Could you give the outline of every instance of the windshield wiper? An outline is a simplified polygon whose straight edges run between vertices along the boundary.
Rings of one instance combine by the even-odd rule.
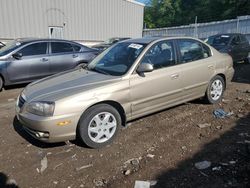
[[[89,69],[89,70],[103,74],[107,75],[111,75],[110,74],[100,69],[92,68],[93,69]]]

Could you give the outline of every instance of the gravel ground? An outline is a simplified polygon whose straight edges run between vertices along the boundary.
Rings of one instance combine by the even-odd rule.
[[[45,144],[37,141],[27,135],[22,129],[20,123],[16,120],[14,107],[16,98],[23,88],[8,88],[0,93],[0,187],[18,187],[22,188],[31,187],[64,187],[68,188],[81,187],[133,188],[136,180],[149,181],[154,188],[179,187],[250,187],[250,64],[238,64],[236,68],[235,76],[232,83],[229,83],[222,102],[216,105],[207,105],[201,100],[192,101],[128,123],[127,127],[122,129],[113,144],[101,149],[92,149],[86,148],[76,141],[54,144]],[[230,116],[223,119],[218,119],[213,116],[213,111],[221,107],[226,112],[234,112]],[[205,165],[203,169],[197,169],[199,163]]]

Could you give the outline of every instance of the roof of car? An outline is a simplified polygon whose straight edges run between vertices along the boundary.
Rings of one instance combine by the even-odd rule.
[[[140,43],[144,44],[148,44],[158,39],[163,38],[161,37],[145,37],[141,38],[131,39],[124,41],[127,42]]]
[[[59,39],[42,38],[19,38],[14,40],[18,41],[16,42],[27,43],[31,42],[35,42],[42,41],[40,42],[45,41],[51,41],[66,42],[71,42],[75,43],[75,42],[67,40]]]
[[[232,36],[237,35],[243,35],[240,33],[218,33],[218,34],[210,36],[211,37],[219,36],[224,35]]]
[[[134,39],[130,39],[125,41],[126,42],[131,42],[135,43],[148,44],[154,41],[161,39],[197,39],[192,37],[188,37],[182,36],[184,37],[172,36],[154,36],[152,37],[146,37]]]

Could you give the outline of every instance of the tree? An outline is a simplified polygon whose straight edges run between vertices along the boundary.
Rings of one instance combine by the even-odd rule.
[[[184,25],[194,23],[195,17],[198,16],[198,22],[204,22],[217,21],[227,19],[232,19],[242,15],[250,15],[250,0],[219,0],[221,1],[215,0],[149,0],[148,4],[145,8],[145,13],[144,20],[146,24],[147,28],[151,28],[168,27],[173,26]]]

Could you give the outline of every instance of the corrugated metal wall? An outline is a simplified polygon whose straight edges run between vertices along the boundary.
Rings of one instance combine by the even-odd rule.
[[[130,2],[125,0],[0,0],[0,39],[8,39],[28,37],[40,37],[44,38],[49,36],[49,26],[54,26],[63,27],[63,35],[65,39],[84,41],[97,41],[104,40],[111,37],[142,37],[143,20],[144,6],[137,3]]]
[[[250,16],[242,16],[237,19],[227,20],[214,22],[206,23],[201,23],[197,24],[197,35],[195,31],[195,26],[194,24],[176,27],[163,28],[155,29],[145,29],[143,32],[143,36],[160,36],[158,35],[165,36],[189,36],[201,38],[203,39],[215,34],[222,33],[234,33],[236,32],[246,34],[247,37],[250,42]]]

